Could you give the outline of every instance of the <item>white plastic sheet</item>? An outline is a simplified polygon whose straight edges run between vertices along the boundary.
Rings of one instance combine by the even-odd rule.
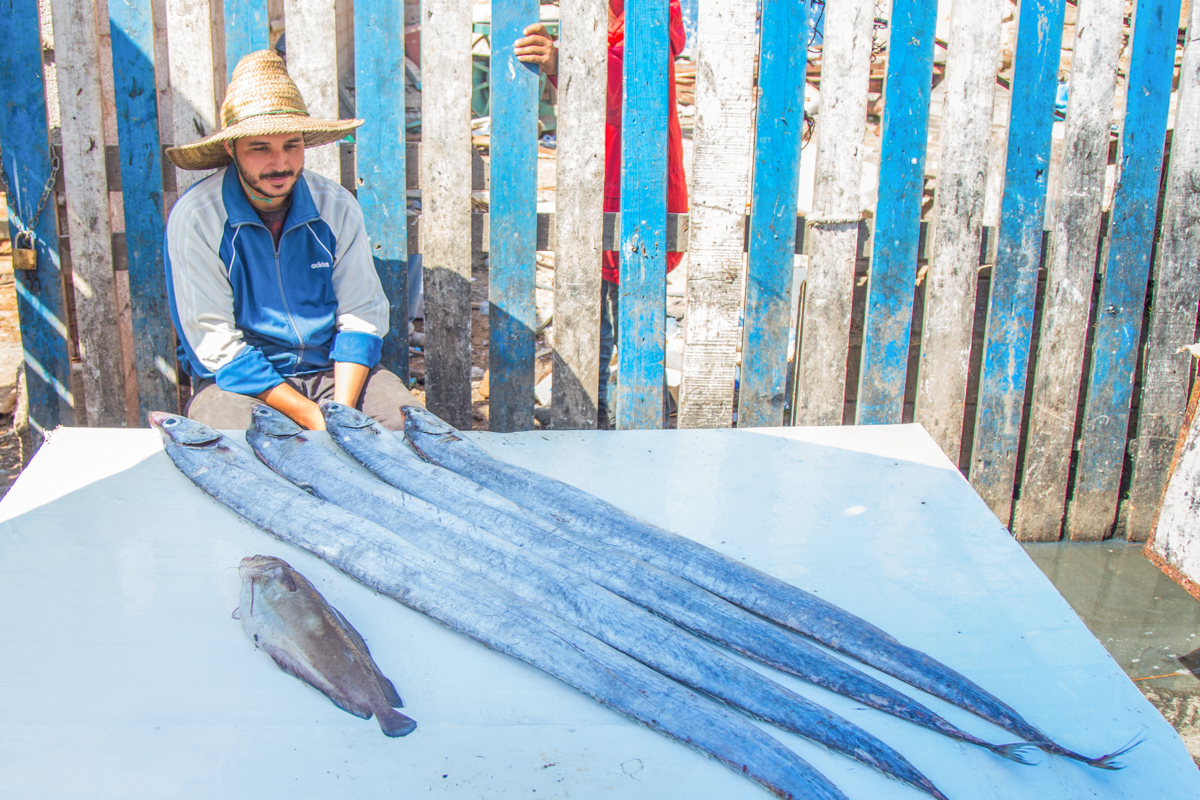
[[[57,430],[0,505],[0,792],[5,798],[278,796],[307,797],[767,798],[764,790],[721,765],[631,722],[522,662],[495,653],[356,583],[315,557],[279,542],[206,497],[171,465],[152,430]],[[477,440],[501,457],[575,483],[650,520],[707,543],[842,605],[973,678],[1068,747],[1099,755],[1141,734],[1147,741],[1124,758],[1127,770],[1107,773],[1044,754],[1036,767],[1014,764],[781,675],[780,681],[853,720],[900,750],[953,800],[1024,797],[1128,798],[1200,796],[1200,776],[1177,735],[1138,691],[919,426],[876,426],[758,430],[483,434]],[[298,569],[361,631],[420,727],[408,738],[391,740],[282,671],[247,639],[229,613],[238,605],[237,561],[254,553],[278,555]],[[855,762],[776,730],[777,736],[857,800],[920,797],[919,793]],[[1003,743],[1014,738],[959,709],[922,695],[930,707],[972,732]]]

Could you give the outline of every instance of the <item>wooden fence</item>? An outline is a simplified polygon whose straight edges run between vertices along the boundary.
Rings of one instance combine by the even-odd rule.
[[[43,0],[0,4],[0,146],[13,235],[35,223],[39,268],[16,278],[30,414],[36,433],[60,424],[137,425],[150,409],[178,409],[177,371],[162,274],[163,215],[197,175],[174,170],[161,150],[212,133],[227,74],[242,54],[269,45],[269,19],[286,20],[289,68],[315,116],[338,116],[338,78],[353,58],[357,115],[366,119],[353,146],[309,151],[307,166],[357,192],[386,291],[394,301],[405,297],[408,254],[422,252],[425,272],[426,395],[429,408],[458,426],[470,426],[470,284],[473,251],[488,250],[492,429],[533,428],[535,250],[556,251],[552,426],[583,429],[596,424],[600,254],[607,244],[622,256],[619,428],[662,427],[666,253],[689,251],[679,427],[739,426],[921,422],[1020,539],[1145,537],[1157,503],[1192,381],[1189,358],[1176,349],[1195,340],[1200,289],[1200,48],[1193,45],[1200,9],[1177,0],[966,2],[843,0],[698,0],[691,215],[668,215],[665,209],[668,0],[627,4],[621,214],[602,213],[607,32],[605,0],[572,0],[561,5],[555,212],[537,213],[538,75],[511,55],[512,43],[539,14],[538,0],[492,0],[490,21],[492,126],[489,182],[471,141],[472,7],[470,0],[424,0],[419,13],[395,0],[311,0]],[[421,144],[406,140],[404,47],[418,24],[421,32]],[[383,363],[407,377],[406,304],[396,301]],[[820,87],[815,130],[802,158],[806,80]],[[490,185],[489,214],[472,214],[471,189]],[[420,219],[406,214],[406,189],[420,188]],[[793,287],[795,254],[804,254],[805,281]],[[878,201],[864,203],[864,179],[877,185]],[[788,359],[790,327],[799,331],[794,358]],[[37,201],[58,183],[42,215]]]

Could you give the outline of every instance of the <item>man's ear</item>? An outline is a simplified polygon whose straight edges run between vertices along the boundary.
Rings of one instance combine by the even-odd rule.
[[[231,158],[234,158],[235,156],[232,145],[233,144],[229,139],[223,142],[224,148]]]

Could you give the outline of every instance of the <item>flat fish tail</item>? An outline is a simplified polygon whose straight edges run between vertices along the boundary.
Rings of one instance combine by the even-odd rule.
[[[247,441],[261,461],[283,477],[323,499],[360,513],[409,543],[495,583],[674,680],[877,769],[936,797],[941,796],[934,784],[896,750],[853,723],[752,670],[654,614],[526,548],[522,548],[422,500],[406,494],[349,466],[326,448],[308,438],[297,426],[290,435],[281,435],[277,412],[262,407],[255,411],[256,428],[247,432]]]
[[[417,726],[416,721],[391,707],[383,706],[374,709],[374,713],[383,733],[390,737],[401,737],[406,736],[415,730]]]
[[[512,502],[454,472],[416,458],[397,438],[361,413],[347,407],[329,403],[323,404],[328,432],[340,446],[387,484],[478,524],[526,552],[534,552],[593,581],[620,596],[703,637],[729,647],[750,658],[928,729],[990,750],[1018,762],[1029,763],[1020,753],[1033,745],[994,745],[964,732],[917,701],[819,649],[794,632],[764,620],[680,578],[614,548],[578,536],[533,517]]]
[[[1034,743],[1049,739],[1002,701],[957,672],[924,653],[903,644],[879,628],[829,602],[691,540],[640,519],[576,487],[495,458],[423,408],[405,408],[405,439],[422,458],[451,470],[564,527],[614,547],[622,549],[754,613],[877,668],[916,687],[962,707]]]
[[[801,758],[740,715],[677,684],[531,604],[405,544],[380,527],[337,506],[321,501],[278,479],[254,459],[219,434],[201,444],[176,444],[169,429],[191,421],[172,416],[172,426],[164,425],[160,414],[156,425],[164,437],[168,455],[195,484],[227,507],[284,541],[314,553],[358,581],[498,651],[519,658],[644,725],[693,746],[780,796],[806,800],[848,800],[843,793]]]

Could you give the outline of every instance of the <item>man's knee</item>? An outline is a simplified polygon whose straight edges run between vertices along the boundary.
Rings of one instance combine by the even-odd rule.
[[[397,431],[403,429],[403,419],[400,408],[407,405],[422,405],[397,375],[383,368],[375,367],[370,372],[363,390],[359,409],[389,430]]]
[[[185,415],[191,419],[219,430],[246,430],[252,423],[253,409],[262,402],[256,398],[222,390],[214,382],[206,381],[198,386],[185,410]]]

